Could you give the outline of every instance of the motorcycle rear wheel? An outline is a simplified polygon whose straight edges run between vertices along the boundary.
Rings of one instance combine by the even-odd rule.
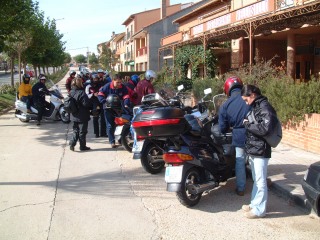
[[[125,128],[127,129],[124,129],[122,134],[121,135],[121,143],[126,150],[131,153],[132,151],[133,145],[134,141],[133,143],[133,138],[130,131],[130,128]]]
[[[149,143],[143,151],[141,157],[141,163],[145,171],[152,174],[156,174],[161,172],[164,167],[165,163],[164,161],[158,162],[153,162],[154,158],[157,157],[161,156],[163,154],[162,150],[158,148],[155,144],[151,143]]]
[[[196,194],[192,194],[188,192],[187,186],[190,184],[196,184],[201,182],[201,179],[199,171],[195,168],[192,168],[187,171],[185,175],[182,176],[181,187],[180,191],[176,192],[177,197],[181,204],[187,207],[191,207],[197,205],[202,197],[202,193]]]

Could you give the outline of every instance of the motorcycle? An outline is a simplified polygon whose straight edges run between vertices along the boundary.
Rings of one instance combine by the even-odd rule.
[[[64,105],[63,100],[64,98],[59,87],[52,82],[51,80],[47,80],[47,85],[49,90],[50,100],[50,108],[48,109],[46,108],[42,117],[46,120],[60,121],[60,120],[65,123],[69,123],[70,121],[70,117],[68,113],[64,110]],[[31,105],[31,113],[28,113],[26,103],[18,99],[18,92],[17,94],[15,104],[15,117],[16,117],[22,122],[28,122],[31,120],[37,120],[37,115],[38,111],[35,106]]]
[[[167,184],[167,191],[175,192],[180,203],[188,207],[191,207],[199,203],[201,197],[204,192],[209,192],[220,185],[220,183],[226,181],[230,178],[235,176],[235,152],[232,146],[232,133],[221,134],[218,123],[218,113],[202,125],[197,122],[192,122],[196,124],[190,130],[175,137],[170,138],[163,155],[164,161],[169,165],[166,167],[165,180]],[[222,103],[221,99],[222,95],[216,95],[213,100],[214,104],[218,99]],[[218,108],[215,104],[216,114]]]
[[[152,174],[156,174],[161,172],[165,165],[163,158],[163,152],[166,140],[166,138],[154,137],[151,136],[145,137],[137,135],[137,140],[132,151],[134,154],[133,159],[140,159],[141,164],[145,171]],[[177,94],[172,98],[168,98],[166,100],[159,96],[153,95],[158,97],[153,100],[152,96],[148,96],[142,100],[143,104],[150,107],[140,108],[141,114],[146,116],[150,113],[149,109],[153,109],[156,107],[176,107],[183,110],[186,114],[187,113],[194,115],[198,117],[203,117],[202,114],[206,114],[204,101],[197,106],[199,107],[193,109],[190,107],[185,107],[181,100],[179,93],[184,89],[183,85],[179,85]],[[134,121],[139,120],[137,116]],[[133,127],[137,124],[133,122]],[[166,95],[165,93],[161,95]],[[149,103],[152,102],[152,105]]]

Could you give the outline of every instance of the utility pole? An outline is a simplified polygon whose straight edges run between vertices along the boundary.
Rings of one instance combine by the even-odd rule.
[[[89,68],[89,47],[87,47],[87,64]]]

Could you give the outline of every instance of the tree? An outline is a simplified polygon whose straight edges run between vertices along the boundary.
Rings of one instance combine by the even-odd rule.
[[[94,53],[93,52],[90,56],[89,54],[89,63],[92,64],[98,64],[99,60],[98,62],[98,59]]]
[[[78,54],[80,55],[76,55],[75,57],[72,58],[78,63],[85,63],[86,61],[86,57],[82,54]]]
[[[26,50],[29,45],[30,45],[32,38],[31,34],[29,32],[25,32],[22,28],[22,30],[13,32],[13,33],[8,36],[4,43],[10,49],[11,49],[17,53],[18,57],[18,63],[19,79],[20,84],[21,82],[21,57],[22,53]],[[12,81],[11,83],[12,87],[14,85]]]
[[[64,63],[67,64],[71,62],[72,61],[72,57],[71,57],[70,53],[66,53],[65,51],[64,56]]]
[[[38,3],[36,1],[34,4],[32,0],[1,0],[0,15],[1,16],[0,21],[0,52],[2,52],[5,46],[4,42],[7,36],[22,28],[27,27],[27,23],[30,23],[30,17],[37,11],[38,7]]]
[[[109,69],[111,68],[112,58],[112,54],[111,49],[108,48],[104,45],[103,44],[102,50],[101,54],[100,52],[99,63],[104,67],[102,68]]]

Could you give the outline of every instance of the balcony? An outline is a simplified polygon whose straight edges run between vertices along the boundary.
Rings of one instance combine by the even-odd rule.
[[[143,47],[139,49],[136,51],[136,57],[139,57],[147,54],[147,47]]]

